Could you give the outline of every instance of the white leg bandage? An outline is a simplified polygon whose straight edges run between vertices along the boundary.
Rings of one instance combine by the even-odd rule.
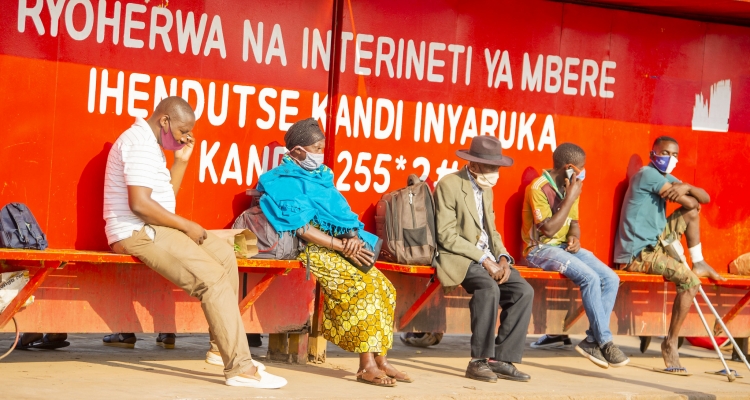
[[[702,253],[702,246],[699,242],[699,244],[695,246],[688,249],[691,259],[691,260],[693,264],[704,260]]]

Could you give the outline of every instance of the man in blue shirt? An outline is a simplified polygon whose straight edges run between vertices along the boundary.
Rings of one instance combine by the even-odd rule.
[[[629,271],[661,275],[676,285],[677,295],[674,302],[668,335],[662,344],[662,353],[666,366],[665,373],[686,374],[686,370],[681,366],[678,351],[679,332],[700,285],[700,277],[709,277],[715,280],[724,280],[712,267],[703,260],[700,238],[700,204],[706,204],[711,200],[706,191],[698,187],[680,181],[670,174],[677,164],[679,146],[676,140],[670,137],[663,136],[655,139],[650,156],[650,164],[642,168],[632,178],[622,206],[622,213],[615,243],[614,258],[619,268]],[[680,238],[685,234],[692,264],[692,270],[684,263],[684,256],[680,256],[681,251]],[[683,206],[666,217],[666,201],[677,203]]]

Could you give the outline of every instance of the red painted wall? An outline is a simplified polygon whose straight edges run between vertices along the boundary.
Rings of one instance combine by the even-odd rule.
[[[18,200],[30,206],[55,248],[107,249],[102,216],[103,174],[108,148],[133,121],[131,114],[150,112],[160,86],[167,92],[174,77],[178,96],[187,85],[189,103],[198,105],[196,92],[204,92],[203,110],[194,131],[199,142],[178,198],[178,212],[210,228],[226,227],[249,203],[243,191],[257,182],[256,174],[247,175],[254,154],[265,169],[273,165],[273,148],[282,141],[284,124],[312,115],[321,116],[330,74],[338,74],[337,95],[346,95],[347,113],[343,113],[339,97],[334,98],[336,130],[334,168],[340,188],[371,228],[374,205],[381,193],[402,187],[409,173],[422,174],[429,162],[428,177],[434,182],[456,162],[455,150],[469,146],[460,139],[471,134],[473,108],[477,133],[481,133],[484,114],[485,133],[502,136],[516,165],[502,171],[500,184],[495,190],[499,229],[512,253],[520,254],[520,213],[524,184],[550,165],[554,143],[576,142],[588,152],[587,175],[581,207],[584,246],[611,262],[612,242],[629,171],[646,162],[652,140],[659,135],[675,136],[682,146],[676,177],[706,188],[713,200],[702,211],[704,253],[708,261],[721,269],[739,254],[750,251],[750,205],[745,201],[750,137],[750,29],[544,1],[412,1],[347,1],[343,3],[344,61],[335,59],[333,71],[327,71],[318,50],[325,47],[334,7],[333,1],[278,1],[268,2],[160,0],[105,2],[105,17],[112,18],[119,3],[120,17],[116,44],[112,26],[103,26],[103,36],[98,38],[101,2],[94,0],[57,2],[61,9],[52,11],[46,1],[26,0],[26,9],[19,10],[19,1],[1,0],[0,7],[0,159],[0,204]],[[712,85],[727,80],[732,84],[727,133],[692,129],[696,94],[710,100]],[[179,36],[186,18],[197,25],[206,13],[203,39],[194,48]],[[531,74],[542,55],[540,91],[525,85],[524,54],[528,55]],[[107,86],[116,88],[121,71],[121,111],[114,96],[102,100],[103,71],[108,74]],[[256,55],[250,43],[243,59],[245,20],[262,47]],[[158,31],[172,19],[168,34],[169,50]],[[590,76],[597,74],[581,95],[583,74]],[[386,61],[393,42],[392,77]],[[222,100],[224,84],[228,84],[225,119]],[[263,163],[263,148],[269,145],[268,161]],[[546,82],[548,62],[553,76]]]

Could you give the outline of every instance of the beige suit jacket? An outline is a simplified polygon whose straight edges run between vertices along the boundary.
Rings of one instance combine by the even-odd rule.
[[[457,172],[446,176],[438,183],[434,194],[436,207],[438,254],[433,263],[437,271],[438,277],[445,290],[449,291],[460,285],[464,279],[471,263],[479,261],[484,253],[476,247],[482,231],[473,190],[466,167]],[[485,229],[489,237],[490,249],[495,256],[508,253],[496,228],[493,201],[494,197],[492,190],[483,190],[484,219],[487,225]]]

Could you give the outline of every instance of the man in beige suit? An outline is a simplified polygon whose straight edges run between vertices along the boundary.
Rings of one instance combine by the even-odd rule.
[[[471,360],[466,371],[466,377],[482,381],[495,382],[499,378],[517,381],[528,381],[530,376],[516,369],[513,363],[521,362],[532,306],[534,290],[512,266],[514,260],[507,252],[496,229],[492,188],[497,183],[500,167],[510,167],[514,160],[503,155],[500,141],[490,136],[480,136],[473,139],[469,150],[458,150],[457,156],[470,162],[464,168],[453,174],[445,176],[438,184],[435,191],[438,240],[438,254],[434,263],[440,281],[447,292],[460,285],[472,296],[469,306],[471,315]],[[495,337],[498,308],[502,309],[500,317],[501,324]]]

